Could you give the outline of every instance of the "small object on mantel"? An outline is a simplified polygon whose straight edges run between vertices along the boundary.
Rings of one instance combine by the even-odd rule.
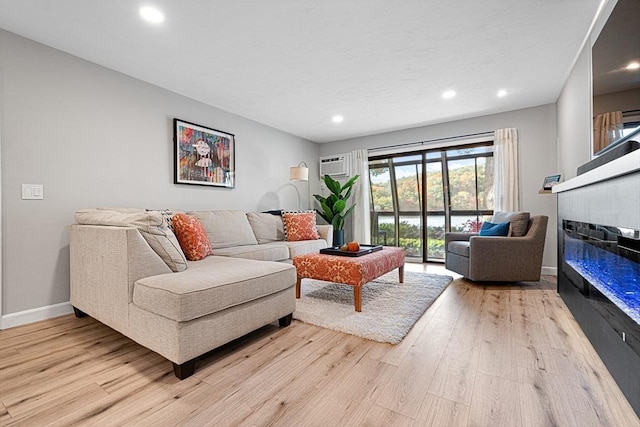
[[[545,177],[542,188],[542,190],[551,190],[553,186],[559,183],[560,181],[561,175],[559,174],[555,174],[557,175],[553,175]]]

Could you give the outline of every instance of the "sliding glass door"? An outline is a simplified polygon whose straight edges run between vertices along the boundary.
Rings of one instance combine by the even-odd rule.
[[[476,231],[483,218],[493,214],[493,163],[492,142],[446,149],[428,150],[417,153],[370,157],[369,162],[371,193],[371,209],[372,239],[373,243],[404,247],[408,259],[418,261],[440,261],[444,259],[444,232],[449,231]]]

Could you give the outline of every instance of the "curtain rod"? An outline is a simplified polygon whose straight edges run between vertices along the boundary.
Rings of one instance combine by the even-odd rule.
[[[445,141],[450,140],[482,136],[487,135],[485,136],[493,135],[495,131],[485,131],[487,132],[482,132],[455,136],[439,138],[422,141],[398,144],[379,147],[368,149],[369,152],[389,149],[392,148],[404,147],[416,145],[423,145],[428,143]]]

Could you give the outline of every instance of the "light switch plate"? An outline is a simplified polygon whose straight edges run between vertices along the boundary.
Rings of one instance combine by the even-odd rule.
[[[44,197],[43,184],[22,184],[22,200],[42,200]]]

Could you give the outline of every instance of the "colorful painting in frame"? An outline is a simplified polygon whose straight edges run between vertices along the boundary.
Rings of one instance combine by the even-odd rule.
[[[184,121],[176,118],[174,122],[175,165],[174,183],[181,184],[204,185],[231,188],[235,188],[235,136],[231,134]]]

